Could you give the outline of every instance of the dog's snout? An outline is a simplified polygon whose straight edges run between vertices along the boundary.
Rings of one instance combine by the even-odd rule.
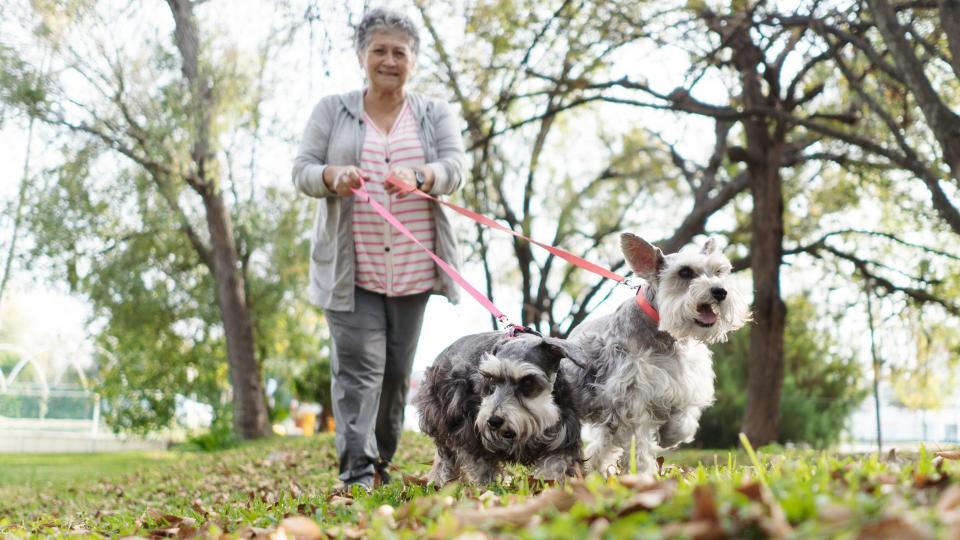
[[[507,429],[502,434],[504,438],[508,439],[512,439],[516,437],[516,433],[515,431],[511,429]]]
[[[504,419],[501,417],[495,415],[488,418],[487,424],[493,429],[499,429],[504,423]]]
[[[715,287],[710,290],[712,297],[718,301],[718,302],[722,301],[726,298],[727,294],[727,290],[723,288],[719,287]]]

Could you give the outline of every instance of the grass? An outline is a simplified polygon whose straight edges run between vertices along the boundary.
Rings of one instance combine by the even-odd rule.
[[[0,487],[9,486],[33,487],[87,478],[93,470],[97,476],[108,478],[133,472],[146,466],[163,465],[177,458],[177,454],[169,452],[157,452],[131,452],[112,454],[5,454],[0,457]]]
[[[432,444],[422,436],[407,434],[402,442],[394,482],[369,494],[337,495],[332,490],[336,477],[336,457],[332,437],[270,439],[210,453],[180,451],[90,455],[0,456],[0,536],[19,537],[217,537],[304,536],[304,527],[312,527],[313,537],[414,539],[458,537],[577,538],[929,538],[960,535],[960,462],[925,450],[907,457],[838,456],[825,453],[765,448],[736,453],[699,451],[668,452],[659,478],[630,475],[609,480],[595,475],[560,486],[543,485],[521,467],[509,467],[500,482],[488,486],[450,485],[438,491],[422,482],[432,456]],[[306,520],[289,521],[290,516],[303,516]]]

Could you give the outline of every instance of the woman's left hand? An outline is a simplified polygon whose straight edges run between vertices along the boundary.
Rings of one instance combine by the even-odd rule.
[[[386,182],[385,187],[386,192],[392,195],[395,194],[400,198],[404,197],[409,193],[416,190],[416,177],[413,169],[408,167],[395,167],[388,172],[397,182]]]

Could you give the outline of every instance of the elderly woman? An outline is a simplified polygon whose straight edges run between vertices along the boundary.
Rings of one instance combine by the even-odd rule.
[[[458,119],[444,102],[432,100],[405,89],[414,69],[420,41],[417,28],[405,15],[382,8],[368,12],[357,29],[355,48],[367,80],[364,89],[323,98],[314,109],[306,127],[292,173],[293,182],[303,194],[319,199],[311,247],[309,298],[324,310],[332,339],[332,396],[341,479],[348,489],[355,484],[371,490],[376,472],[384,482],[401,433],[409,377],[429,294],[437,293],[457,302],[457,287],[424,251],[381,219],[365,197],[354,197],[353,190],[361,187],[405,224],[418,240],[450,264],[458,264],[455,237],[440,205],[409,193],[415,188],[433,195],[447,195],[461,187],[465,158]]]

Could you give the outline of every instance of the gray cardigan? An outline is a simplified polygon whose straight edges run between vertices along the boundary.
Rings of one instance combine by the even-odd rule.
[[[312,303],[329,310],[350,311],[354,309],[355,258],[353,234],[353,197],[342,198],[330,191],[323,181],[322,174],[327,165],[360,165],[360,155],[366,127],[363,117],[363,94],[361,90],[323,98],[314,109],[305,130],[292,171],[293,184],[304,194],[320,199],[317,209],[311,243],[309,298]],[[429,194],[436,195],[450,194],[461,187],[466,160],[457,118],[446,103],[408,92],[407,98],[419,126],[419,137],[425,153],[428,166],[433,170],[435,179]],[[437,255],[455,268],[460,268],[460,259],[451,225],[439,204],[431,201],[436,228],[435,249]],[[459,299],[458,286],[438,267],[433,292],[445,296],[455,304]]]

